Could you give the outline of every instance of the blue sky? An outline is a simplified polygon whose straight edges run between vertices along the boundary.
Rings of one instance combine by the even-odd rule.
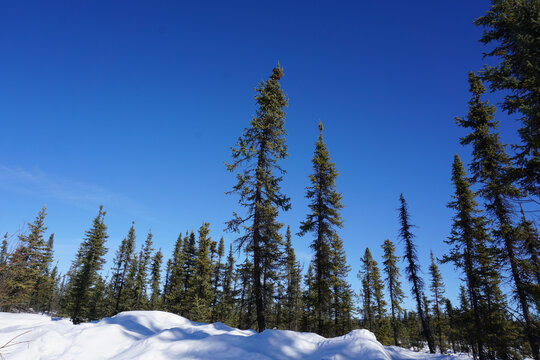
[[[236,197],[224,195],[234,183],[234,177],[225,170],[224,162],[230,160],[230,149],[255,112],[254,87],[269,76],[278,60],[286,70],[281,84],[289,99],[286,123],[290,156],[281,164],[287,171],[282,188],[292,199],[293,208],[279,218],[296,232],[307,211],[306,191],[319,118],[324,123],[326,143],[340,173],[336,186],[343,195],[345,228],[340,232],[352,269],[350,279],[356,291],[360,287],[356,277],[365,247],[369,247],[379,263],[383,239],[398,240],[397,210],[399,193],[403,192],[408,202],[423,269],[426,276],[430,249],[439,257],[449,248],[442,242],[449,234],[452,213],[446,207],[452,192],[450,180],[451,161],[456,152],[467,162],[471,149],[461,147],[457,139],[465,133],[454,124],[453,117],[466,115],[468,97],[467,71],[481,69],[483,46],[477,41],[482,31],[471,22],[489,8],[489,1],[337,2],[301,1],[248,2],[108,1],[48,2],[27,1],[3,2],[0,6],[0,134],[0,232],[15,232],[47,205],[49,232],[55,232],[55,252],[62,272],[68,268],[82,237],[102,203],[107,211],[109,262],[134,219],[140,244],[151,227],[157,247],[169,258],[178,233],[198,228],[204,220],[211,223],[211,237],[231,242],[236,235],[223,233],[224,223],[238,207]],[[457,298],[458,276],[451,265],[442,265],[449,298]],[[310,237],[293,239],[300,260],[308,263]],[[503,141],[515,143],[515,123],[509,119],[501,125]]]

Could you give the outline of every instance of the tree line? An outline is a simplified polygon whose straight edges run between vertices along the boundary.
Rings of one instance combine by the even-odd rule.
[[[256,87],[257,112],[232,149],[232,160],[225,166],[238,180],[229,193],[238,197],[240,208],[227,223],[227,231],[238,234],[237,240],[226,249],[224,240],[214,241],[210,236],[210,224],[204,222],[198,230],[181,233],[175,243],[173,252],[165,263],[162,251],[153,249],[153,235],[149,231],[138,249],[134,223],[117,249],[110,271],[104,277],[107,231],[103,207],[86,232],[68,273],[61,275],[53,264],[54,233],[46,237],[45,207],[17,238],[5,235],[0,252],[0,309],[4,311],[43,311],[71,317],[74,322],[96,319],[129,310],[165,310],[202,322],[222,322],[232,326],[263,331],[268,328],[313,331],[325,336],[340,336],[359,326],[371,330],[383,344],[422,348],[426,345],[430,352],[469,352],[477,359],[518,359],[528,355],[538,360],[540,279],[538,232],[535,206],[539,204],[540,156],[540,22],[540,2],[529,0],[494,0],[488,13],[474,22],[485,29],[481,41],[494,47],[483,55],[499,62],[469,75],[470,98],[468,115],[455,121],[466,133],[459,142],[473,151],[468,171],[457,154],[454,159],[451,178],[454,190],[448,207],[454,211],[447,252],[438,260],[432,252],[428,278],[423,278],[411,218],[405,198],[401,193],[397,217],[402,254],[398,255],[395,244],[387,238],[382,244],[381,268],[368,247],[360,259],[359,279],[362,285],[357,294],[346,279],[350,271],[339,230],[343,225],[341,216],[342,196],[336,189],[337,170],[323,137],[324,127],[320,121],[306,196],[309,202],[305,220],[300,223],[297,235],[309,239],[313,255],[306,270],[297,259],[292,244],[291,227],[278,222],[279,213],[291,208],[290,198],[280,190],[286,173],[279,162],[287,157],[285,111],[288,101],[280,85],[284,72],[279,63],[268,79]],[[520,142],[507,151],[498,134],[495,107],[485,100],[486,86],[492,91],[502,90],[505,96],[500,108],[510,115],[517,115],[522,126],[518,131]],[[452,303],[445,295],[445,285],[438,267],[442,263],[451,263],[463,275],[458,303]],[[402,271],[409,285],[415,309],[404,309]]]

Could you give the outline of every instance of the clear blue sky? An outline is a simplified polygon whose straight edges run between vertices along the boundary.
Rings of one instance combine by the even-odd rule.
[[[47,204],[49,232],[55,232],[55,252],[61,271],[66,271],[87,228],[103,203],[110,235],[108,263],[134,220],[140,245],[150,227],[156,243],[169,258],[178,233],[198,228],[203,221],[210,221],[212,239],[234,240],[234,234],[223,234],[224,223],[238,207],[236,197],[225,195],[235,181],[223,164],[230,159],[230,149],[255,112],[254,87],[269,76],[278,60],[286,71],[281,85],[290,99],[286,122],[289,157],[281,164],[288,172],[282,188],[292,199],[293,209],[280,218],[296,232],[308,209],[305,194],[319,119],[325,124],[325,140],[340,173],[336,186],[343,196],[345,228],[340,232],[352,269],[350,278],[356,291],[360,287],[356,277],[366,245],[379,262],[383,239],[398,240],[397,210],[399,193],[403,192],[409,204],[423,270],[427,274],[430,248],[439,257],[449,248],[442,242],[449,234],[452,213],[446,207],[451,195],[450,170],[454,153],[459,153],[466,162],[471,150],[460,146],[457,138],[465,133],[455,125],[452,117],[466,115],[468,97],[467,71],[481,69],[483,45],[477,42],[482,31],[471,22],[489,8],[488,0],[476,1],[413,1],[403,2],[361,1],[331,2],[309,1],[184,2],[174,1],[121,2],[109,1],[13,1],[0,4],[0,232],[13,232],[34,218],[41,206]],[[450,264],[441,267],[451,299],[457,296],[458,276]],[[310,237],[293,239],[299,258],[308,264]],[[506,120],[502,127],[504,142],[514,142],[515,123]]]

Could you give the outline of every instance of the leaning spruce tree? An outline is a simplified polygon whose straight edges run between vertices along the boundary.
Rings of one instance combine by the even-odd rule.
[[[422,279],[420,276],[420,267],[415,244],[413,242],[414,236],[411,231],[412,226],[409,222],[409,216],[406,203],[403,194],[400,194],[400,200],[399,217],[401,225],[399,233],[401,238],[404,242],[405,246],[405,253],[404,258],[407,264],[405,269],[412,287],[411,290],[417,304],[417,309],[421,324],[424,338],[427,342],[430,353],[435,353],[435,347],[431,331],[425,314],[423,301],[424,297],[423,288],[424,284]]]
[[[317,321],[317,332],[324,335],[327,331],[325,327],[325,321],[331,305],[331,277],[330,254],[331,243],[337,228],[342,228],[342,221],[339,211],[343,206],[341,202],[342,197],[335,187],[335,182],[338,175],[335,164],[331,162],[330,156],[323,138],[323,125],[319,121],[319,137],[315,145],[315,151],[313,159],[313,173],[309,177],[311,184],[307,189],[306,197],[311,201],[308,206],[310,211],[306,220],[301,223],[299,235],[303,236],[308,233],[313,233],[314,237],[311,247],[314,251],[313,266],[315,277],[313,282],[315,298],[315,309]]]
[[[279,231],[282,226],[277,220],[278,210],[287,211],[290,207],[289,198],[280,192],[280,183],[285,172],[277,163],[287,156],[287,148],[285,142],[286,131],[284,127],[284,109],[287,105],[287,100],[281,88],[279,81],[284,74],[279,62],[269,79],[260,83],[256,89],[257,93],[255,97],[258,109],[248,128],[244,130],[232,152],[233,162],[226,164],[227,168],[231,173],[237,171],[237,183],[229,193],[237,193],[240,197],[239,204],[247,210],[247,215],[241,216],[234,211],[232,220],[227,223],[227,231],[244,232],[237,240],[239,248],[245,247],[253,256],[253,270],[252,274],[257,317],[258,332],[262,332],[266,327],[265,308],[262,279],[263,271],[263,265],[268,257],[273,257],[264,249],[273,249],[272,243],[281,242]]]

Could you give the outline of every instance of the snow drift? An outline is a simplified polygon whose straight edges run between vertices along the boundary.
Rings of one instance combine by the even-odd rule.
[[[344,336],[328,339],[313,333],[303,333],[279,330],[267,330],[259,334],[251,330],[241,330],[229,327],[221,323],[208,324],[192,322],[185,318],[169,313],[157,311],[130,311],[93,323],[74,325],[67,319],[53,318],[44,315],[0,313],[0,347],[18,335],[28,332],[12,341],[7,348],[0,350],[6,360],[49,359],[81,360],[92,359],[110,359],[121,360],[144,359],[158,360],[165,359],[207,359],[211,360],[224,359],[311,359],[315,360],[328,359],[342,360],[351,359],[395,360],[408,359],[435,359],[439,360],[456,357],[423,354],[393,347],[385,347],[380,344],[372,333],[366,330],[355,330]]]

